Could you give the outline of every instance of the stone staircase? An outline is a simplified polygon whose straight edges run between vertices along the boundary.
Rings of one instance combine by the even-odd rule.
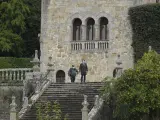
[[[96,82],[92,83],[87,83],[83,84],[77,83],[65,83],[67,84],[59,83],[53,83],[47,88],[39,99],[36,103],[45,103],[48,101],[53,101],[57,100],[60,104],[63,115],[67,114],[69,115],[68,118],[70,120],[82,120],[81,110],[83,106],[82,105],[84,98],[83,96],[84,94],[88,96],[89,107],[89,111],[93,108],[94,102],[94,97],[99,94],[99,88],[104,84],[99,82]],[[36,120],[36,110],[35,106],[32,106],[30,110],[25,114],[21,120]]]

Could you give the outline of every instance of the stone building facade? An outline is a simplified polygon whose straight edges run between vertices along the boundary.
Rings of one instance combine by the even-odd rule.
[[[41,35],[40,39],[41,53],[41,71],[46,73],[47,69],[47,65],[49,61],[49,57],[53,57],[51,62],[55,64],[54,66],[53,79],[56,82],[64,81],[65,82],[70,82],[68,75],[68,71],[71,65],[75,65],[77,69],[78,69],[82,59],[85,59],[88,65],[89,70],[87,76],[87,82],[98,82],[103,80],[107,76],[113,76],[113,71],[116,65],[117,56],[119,53],[123,62],[123,69],[133,68],[133,51],[131,46],[132,40],[132,33],[128,15],[128,10],[130,7],[142,4],[146,2],[146,0],[42,0],[41,27]],[[80,82],[80,73],[76,78],[76,82]]]

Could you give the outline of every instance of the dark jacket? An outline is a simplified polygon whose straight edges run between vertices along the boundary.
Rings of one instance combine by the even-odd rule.
[[[81,63],[79,69],[79,70],[81,73],[82,74],[86,74],[88,70],[87,63]]]
[[[76,76],[78,74],[78,70],[75,68],[70,68],[68,72],[68,75],[71,76]]]

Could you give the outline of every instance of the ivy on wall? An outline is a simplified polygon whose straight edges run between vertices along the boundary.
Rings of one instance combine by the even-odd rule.
[[[133,36],[133,43],[132,45],[134,49],[135,57],[135,61],[136,61],[142,57],[143,53],[147,51],[148,50],[148,46],[152,46],[152,48],[158,52],[160,51],[160,4],[158,3],[154,4],[148,4],[135,7],[130,8],[129,12],[130,20],[132,28]]]

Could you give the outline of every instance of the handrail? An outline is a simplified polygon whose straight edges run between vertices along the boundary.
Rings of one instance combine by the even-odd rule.
[[[80,42],[99,42],[110,41],[106,39],[102,40],[72,40],[71,43]]]
[[[104,104],[104,101],[101,97],[100,99],[98,95],[97,94],[94,106],[88,114],[88,120],[97,120],[98,116],[98,114],[102,108]]]
[[[88,114],[88,120],[97,120],[99,116],[98,115],[100,114],[98,114],[101,110],[103,108],[104,102],[104,98],[103,100],[104,96],[107,97],[108,97],[110,93],[105,94],[107,95],[104,94],[99,97],[97,94],[95,97],[95,102],[93,107],[89,113]],[[112,82],[115,82],[111,80],[106,80],[107,83],[108,81],[111,88],[112,86]]]
[[[81,50],[89,51],[96,50],[101,51],[108,50],[109,46],[109,41],[107,40],[92,40],[82,41],[78,40],[80,41],[71,41],[71,50],[74,51],[83,51]]]
[[[31,109],[31,108],[43,93],[48,87],[52,82],[50,81],[52,80],[48,80],[47,77],[49,73],[49,71],[48,71],[43,78],[42,74],[39,82],[40,82],[40,86],[36,86],[41,88],[37,88],[39,89],[37,93],[35,90],[34,94],[31,95],[33,96],[29,96],[29,97],[30,100],[28,100],[32,102],[26,106],[28,107],[26,108],[22,108],[19,113],[18,115],[20,120],[23,116],[24,116],[27,111]]]
[[[19,70],[23,70],[27,71],[28,70],[32,70],[34,68],[2,68],[4,69],[0,69],[0,71],[12,71],[13,70],[14,71]]]

